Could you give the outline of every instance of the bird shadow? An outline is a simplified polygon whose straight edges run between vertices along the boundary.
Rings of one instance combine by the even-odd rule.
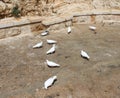
[[[51,53],[46,54],[48,55],[56,53],[55,52],[55,51]]]
[[[50,68],[59,68],[61,66],[47,66]]]
[[[86,57],[83,57],[81,54],[81,57],[89,61],[90,60]]]

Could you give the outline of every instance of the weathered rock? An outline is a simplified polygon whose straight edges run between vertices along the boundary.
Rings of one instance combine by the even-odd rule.
[[[74,22],[72,23],[79,23],[77,24],[81,23],[83,24],[84,23],[90,23],[91,21],[91,17],[89,16],[83,16],[79,17],[74,17],[72,21]]]
[[[93,0],[92,5],[93,3],[94,8],[98,9],[102,9],[105,8],[103,9],[116,8],[120,8],[120,1],[118,0]]]
[[[5,38],[6,35],[5,30],[6,29],[2,29],[1,31],[0,29],[0,39]]]
[[[6,8],[5,2],[4,4],[1,0],[0,2],[0,13],[4,11]]]
[[[6,3],[6,9],[10,9],[10,11],[13,7],[13,5],[12,4]]]
[[[11,13],[11,9],[17,4],[19,7],[20,12],[21,10],[21,15],[23,16],[27,15],[32,16],[36,15],[45,16],[50,16],[55,15],[66,14],[66,13],[70,14],[74,16],[73,13],[75,13],[75,12],[80,14],[82,13],[80,12],[85,13],[94,9],[102,10],[106,9],[104,10],[116,9],[120,10],[120,0],[85,0],[87,1],[83,0],[4,0],[2,1],[4,2],[0,1],[0,14],[2,14],[2,18],[7,16],[7,17],[11,16],[10,13]],[[98,11],[97,13],[99,13]]]
[[[14,27],[16,28],[7,29],[6,32],[6,36],[9,37],[19,35],[21,32],[19,27]]]
[[[11,2],[11,0],[2,0],[6,3],[7,3]]]
[[[31,29],[30,25],[26,25],[28,26],[23,26],[21,27],[19,32],[18,34],[20,34],[20,33],[23,34],[31,33]]]

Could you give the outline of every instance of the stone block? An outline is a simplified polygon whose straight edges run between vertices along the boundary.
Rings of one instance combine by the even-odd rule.
[[[13,27],[15,28],[10,28],[6,29],[6,36],[9,37],[15,36],[21,34],[20,28],[18,27]]]
[[[30,25],[23,25],[25,26],[21,26],[20,29],[21,34],[31,33],[31,29]]]
[[[110,15],[111,14],[111,10],[107,9],[108,10],[104,9],[93,9],[92,12],[92,14],[97,15]]]
[[[49,31],[52,31],[59,30],[66,27],[65,24],[65,22],[62,23],[53,25],[52,24],[49,28]]]
[[[29,20],[25,18],[20,18],[22,19],[17,19],[19,20],[15,19],[13,21],[14,26],[25,25],[25,24],[29,24],[31,22]]]
[[[42,24],[46,26],[52,25],[55,24],[60,23],[65,21],[65,18],[59,17],[53,17],[49,18],[45,20],[42,21]]]
[[[33,16],[29,16],[27,19],[31,22],[29,23],[35,23],[42,22],[43,18],[44,17],[37,16],[31,17]]]
[[[3,28],[15,26],[13,24],[13,22],[2,22],[4,21],[0,22],[0,28]]]
[[[78,24],[81,23],[79,24],[84,23],[90,23],[91,21],[91,17],[89,16],[80,16],[78,17],[74,17],[72,21],[74,22],[72,23],[76,23]]]
[[[120,10],[118,10],[112,9],[111,12],[111,14],[116,15],[120,15]]]
[[[5,29],[0,29],[0,39],[7,37],[6,36],[6,34]]]
[[[99,23],[103,22],[104,18],[103,15],[99,15],[97,16],[96,17],[96,22]]]

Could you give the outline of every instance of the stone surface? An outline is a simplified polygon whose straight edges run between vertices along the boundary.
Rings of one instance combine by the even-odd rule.
[[[120,9],[120,1],[118,0],[93,0],[92,5],[93,3],[94,8],[99,9],[104,9],[102,8],[107,9],[112,8],[116,9]]]
[[[6,3],[7,3],[11,2],[11,0],[2,0]]]
[[[9,37],[15,36],[20,34],[21,32],[20,28],[18,27],[13,27],[15,28],[7,29],[6,32],[6,36]]]
[[[42,24],[46,26],[52,25],[55,24],[62,22],[66,21],[65,20],[65,18],[59,17],[51,17],[47,19],[42,21]]]
[[[82,16],[80,17],[74,17],[72,21],[74,22],[72,23],[77,23],[77,24],[81,23],[82,24],[86,24],[91,23],[91,17],[89,16]]]
[[[2,13],[6,8],[5,2],[4,4],[1,0],[0,2],[0,13]]]
[[[74,12],[79,12],[77,11],[85,12],[83,11],[88,12],[86,11],[95,9],[102,10],[100,9],[105,10],[115,9],[120,10],[120,0],[85,0],[87,1],[83,0],[2,0],[5,2],[0,1],[0,12],[2,16],[0,16],[0,18],[7,17],[11,16],[11,14],[10,14],[13,7],[17,4],[21,13],[22,16],[27,16],[25,15],[32,16],[36,15],[41,16],[48,16],[64,14],[68,13],[71,14]],[[2,11],[5,10],[4,12]],[[99,13],[98,11],[97,13]]]
[[[0,29],[0,39],[7,37],[6,36],[5,29]]]
[[[39,35],[37,36],[17,36],[13,38],[9,37],[10,38],[0,40],[0,98],[119,98],[120,94],[120,36],[120,26],[107,25],[95,24],[78,25],[74,24],[72,29],[72,33],[67,34],[67,27],[62,30],[58,30],[54,32],[50,32],[49,35],[44,37]],[[53,39],[57,41],[57,48],[54,54],[50,56],[46,56],[46,52],[51,46],[46,43],[46,39]],[[47,89],[48,90],[43,89],[44,81],[53,75],[57,75],[57,80],[54,85]],[[58,68],[50,68],[46,66],[44,62],[45,62],[46,58],[53,60],[62,65]],[[83,59],[80,55],[80,50],[84,49],[91,56],[90,60]],[[41,41],[45,42],[41,49],[32,49],[32,46]],[[96,34],[88,28],[89,25],[93,25],[97,27],[97,32]]]
[[[31,26],[29,25],[24,25],[26,26],[21,26],[20,29],[21,34],[27,34],[31,33]]]
[[[0,20],[0,28],[2,29],[4,28],[5,29],[10,27],[10,29],[13,27],[19,26],[20,31],[22,34],[33,31],[34,32],[40,31],[50,27],[50,30],[56,30],[64,28],[70,26],[74,23],[82,24],[91,23],[101,23],[104,21],[110,20],[115,21],[119,21],[120,19],[120,9],[119,4],[120,6],[120,1],[118,0],[107,0],[109,1],[103,0],[86,0],[88,1],[82,0],[2,0],[4,1],[0,1],[0,17],[2,18],[11,16],[11,11],[13,7],[17,4],[21,12],[21,16],[25,16],[18,19],[13,18],[7,18]],[[13,34],[11,33],[6,36],[20,35],[19,34],[19,33],[14,31]],[[1,34],[1,36],[3,35],[4,37],[4,34]],[[27,26],[30,25],[32,26]]]

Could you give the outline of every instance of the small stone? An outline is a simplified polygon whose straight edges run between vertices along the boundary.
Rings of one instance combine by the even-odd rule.
[[[38,88],[34,91],[38,92],[40,90]]]

